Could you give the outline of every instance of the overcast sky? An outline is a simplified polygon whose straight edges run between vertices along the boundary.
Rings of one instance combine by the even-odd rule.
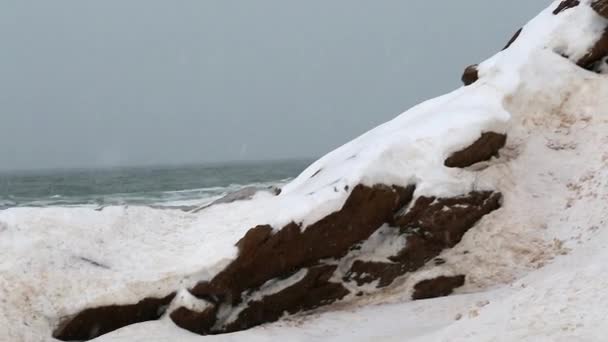
[[[460,86],[460,76],[465,66],[480,61],[500,50],[520,26],[550,3],[540,0],[487,1],[333,0],[176,0],[70,0],[52,1],[0,0],[0,169],[65,168],[316,157],[323,154],[422,101]]]

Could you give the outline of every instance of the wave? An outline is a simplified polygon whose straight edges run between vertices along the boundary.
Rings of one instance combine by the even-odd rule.
[[[201,188],[164,191],[136,192],[132,193],[97,194],[93,194],[74,196],[59,194],[37,198],[25,197],[21,197],[12,195],[0,196],[0,210],[16,207],[85,207],[96,208],[110,206],[123,206],[134,205],[155,207],[160,208],[193,207],[204,205],[224,196],[229,193],[234,192],[246,187],[252,187],[262,189],[274,186],[282,186],[291,180],[289,177],[278,181],[268,182],[258,182],[246,184],[230,184],[226,186],[217,186]]]

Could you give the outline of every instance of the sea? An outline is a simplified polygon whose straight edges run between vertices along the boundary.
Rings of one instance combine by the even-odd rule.
[[[288,160],[282,161],[238,162],[177,166],[137,167],[127,167],[100,169],[78,169],[0,172],[0,210],[16,207],[94,207],[139,205],[163,208],[194,207],[208,203],[229,193],[248,187],[265,188],[283,185],[295,177],[310,164],[312,160]]]

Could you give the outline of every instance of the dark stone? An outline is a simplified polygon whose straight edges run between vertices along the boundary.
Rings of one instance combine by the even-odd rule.
[[[506,46],[502,49],[504,50],[508,49],[517,39],[521,33],[523,29],[524,28],[520,28],[513,36],[508,42]]]
[[[580,3],[580,1],[578,0],[563,0],[553,12],[554,15],[556,15],[568,9],[578,6]]]
[[[459,275],[457,276],[449,277],[443,276],[436,278],[422,281],[415,285],[412,297],[413,300],[427,299],[441,297],[450,295],[454,289],[463,286],[465,283],[465,275]]]
[[[380,185],[370,187],[358,185],[352,191],[342,209],[305,228],[295,223],[291,223],[276,232],[269,226],[258,226],[252,229],[237,243],[239,255],[232,263],[211,281],[199,284],[192,289],[191,293],[200,298],[211,295],[221,298],[235,304],[239,303],[241,295],[244,291],[257,288],[269,280],[290,274],[302,268],[317,264],[321,259],[342,257],[355,245],[365,240],[385,223],[391,221],[395,213],[411,201],[415,186],[405,188]]]
[[[595,0],[591,5],[591,6],[597,13],[603,17],[608,19],[608,0]]]
[[[249,302],[247,308],[239,314],[237,319],[226,327],[222,332],[232,332],[247,329],[257,325],[269,322],[274,322],[283,316],[285,312],[292,314],[313,309],[323,305],[327,305],[341,299],[350,292],[340,284],[329,282],[337,266],[325,265],[312,267],[308,269],[307,273],[301,281],[275,294],[264,297],[259,301]]]
[[[202,312],[193,311],[184,307],[181,307],[173,311],[170,316],[173,322],[179,322],[178,326],[182,328],[201,335],[209,334],[216,321],[216,316],[218,307],[214,303],[211,306]]]
[[[490,160],[493,157],[498,156],[500,150],[506,145],[507,135],[492,132],[482,133],[481,137],[470,146],[460,151],[454,153],[443,163],[448,167],[457,167],[462,168],[470,166],[479,162]]]
[[[399,276],[418,269],[438,256],[444,249],[453,247],[472,226],[486,214],[499,208],[501,195],[493,192],[476,192],[453,198],[420,197],[411,205],[415,186],[404,187],[380,185],[371,187],[358,184],[352,191],[341,209],[305,228],[293,222],[278,230],[264,224],[250,229],[237,244],[239,252],[235,260],[210,281],[197,284],[190,292],[196,297],[210,302],[213,306],[202,312],[196,312],[184,307],[178,308],[170,314],[171,319],[180,327],[199,334],[212,334],[235,331],[276,320],[284,314],[308,310],[340,300],[350,292],[342,284],[329,282],[337,266],[321,264],[326,260],[338,260],[357,247],[385,224],[395,227],[395,235],[407,234],[407,242],[404,249],[384,263],[355,261],[345,280],[353,280],[360,284],[379,280],[379,287],[388,286]],[[161,299],[145,299],[134,305],[105,307],[84,310],[73,319],[67,320],[53,335],[62,340],[85,340],[131,324],[160,318],[175,294],[171,295]],[[268,281],[285,279],[303,269],[308,269],[305,278],[279,292],[256,301],[250,301],[234,322],[224,326],[218,320],[218,310],[230,310],[247,300]],[[484,147],[469,148],[455,159],[469,161],[482,159],[489,154]],[[494,144],[487,141],[484,146]]]
[[[359,285],[367,284],[377,280],[379,288],[388,286],[398,277],[407,273],[417,270],[436,257],[444,250],[452,247],[459,243],[466,232],[471,228],[484,216],[491,212],[500,208],[501,193],[489,192],[473,192],[465,196],[438,199],[434,197],[421,197],[417,199],[413,207],[404,215],[395,219],[394,223],[401,228],[402,232],[407,235],[407,242],[405,248],[396,255],[389,258],[390,262],[381,262],[355,261],[344,280],[348,281],[353,280]]]
[[[413,232],[419,234],[426,239],[440,244],[450,248],[459,243],[464,233],[485,215],[500,208],[501,194],[496,192],[486,191],[482,192],[472,192],[465,196],[451,198],[419,197],[412,208],[404,215],[396,219],[396,224],[407,232]]]
[[[125,305],[121,306],[115,305],[104,307],[87,309],[81,312],[73,318],[69,318],[60,323],[59,327],[54,330],[53,337],[63,341],[79,341],[92,339],[125,326],[146,321],[159,319],[164,313],[167,307],[175,296],[175,292],[163,298],[146,298],[133,305]]]
[[[584,56],[576,63],[581,67],[591,71],[594,71],[596,67],[602,60],[602,59],[608,55],[608,27],[604,32],[602,36],[594,45],[585,56]]]
[[[466,86],[470,85],[474,83],[479,79],[478,70],[478,66],[479,65],[476,64],[466,67],[461,79],[465,86]]]

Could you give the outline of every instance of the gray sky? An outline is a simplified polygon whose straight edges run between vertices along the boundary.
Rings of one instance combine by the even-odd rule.
[[[66,0],[54,1],[0,0],[0,169],[60,168],[311,157],[319,156],[422,101],[460,86],[460,76],[465,66],[484,59],[503,47],[514,32],[550,2],[539,0],[488,1],[332,0],[240,0],[95,0]]]

